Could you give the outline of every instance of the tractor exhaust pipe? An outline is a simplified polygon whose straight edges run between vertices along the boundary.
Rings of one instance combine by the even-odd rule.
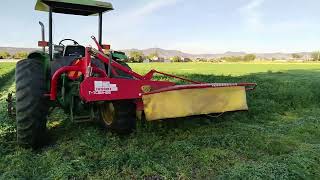
[[[39,23],[41,27],[42,40],[44,43],[45,39],[45,29],[44,25],[40,20]],[[41,48],[43,49],[43,52],[45,52],[45,47]]]

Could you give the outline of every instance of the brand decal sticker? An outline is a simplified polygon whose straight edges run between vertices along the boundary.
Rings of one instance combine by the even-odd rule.
[[[112,84],[108,81],[94,81],[94,91],[89,91],[89,95],[95,94],[94,95],[111,94],[113,92],[119,91],[118,90],[118,88],[116,84]]]

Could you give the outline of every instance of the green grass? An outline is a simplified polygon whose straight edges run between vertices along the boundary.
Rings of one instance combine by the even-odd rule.
[[[69,122],[67,117],[60,112],[55,112],[50,118],[50,133],[55,142],[50,146],[38,151],[25,150],[15,146],[15,128],[14,121],[5,116],[5,95],[14,89],[12,65],[0,63],[0,67],[5,69],[0,71],[0,166],[0,179],[21,178],[45,178],[66,179],[70,178],[113,179],[140,179],[144,177],[159,177],[170,179],[320,179],[320,64],[211,64],[207,63],[165,64],[130,64],[134,69],[140,72],[145,72],[150,68],[156,68],[162,71],[171,72],[197,80],[209,82],[237,82],[244,81],[259,83],[257,90],[248,93],[249,111],[245,112],[227,113],[217,118],[202,116],[185,118],[148,124],[144,127],[140,124],[136,132],[127,137],[119,137],[100,128],[95,124],[73,124]]]
[[[10,79],[14,74],[15,63],[0,63],[0,88],[4,88],[2,87],[7,83],[8,79]],[[1,93],[3,93],[3,91],[0,92]]]
[[[270,71],[274,72],[290,70],[319,70],[320,64],[312,63],[221,63],[217,64],[205,63],[151,63],[142,65],[138,63],[133,63],[129,65],[138,72],[145,73],[151,69],[155,69],[166,72],[184,74],[204,74],[213,75],[211,74],[218,75],[231,75],[236,76],[249,74],[253,73],[270,72]]]

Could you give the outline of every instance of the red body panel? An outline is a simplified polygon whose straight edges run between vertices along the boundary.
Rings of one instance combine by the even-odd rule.
[[[50,42],[44,41],[38,41],[38,47],[47,47],[49,43]]]
[[[87,78],[80,84],[80,97],[86,102],[105,101],[110,100],[133,99],[140,99],[143,93],[142,87],[146,85],[150,86],[152,90],[155,90],[175,85],[174,83],[165,81],[158,81],[140,80],[130,79],[108,78],[98,78],[93,77]]]

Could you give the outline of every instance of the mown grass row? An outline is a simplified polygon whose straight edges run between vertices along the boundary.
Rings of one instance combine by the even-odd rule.
[[[200,73],[184,73],[178,69],[196,69],[196,64],[182,65],[176,65],[171,71],[199,81],[214,82],[256,82],[260,85],[256,90],[248,93],[249,111],[245,112],[226,113],[217,118],[199,116],[166,121],[149,123],[145,125],[139,124],[136,132],[127,137],[121,137],[107,132],[95,124],[71,124],[62,112],[58,111],[50,116],[50,132],[53,139],[52,145],[36,152],[19,148],[14,144],[15,136],[15,129],[13,121],[5,117],[4,112],[1,107],[0,118],[5,120],[0,121],[0,178],[4,179],[25,177],[42,179],[47,178],[63,179],[74,178],[109,179],[139,179],[146,177],[174,179],[320,179],[320,173],[320,101],[320,73],[315,66],[302,69],[296,66],[286,69],[276,68],[270,71],[270,67],[260,67],[262,72],[256,72],[255,66],[238,66],[248,69],[247,73],[243,72],[232,76],[213,75],[236,67],[225,65],[221,68],[214,65],[206,66],[199,65]],[[14,86],[12,77],[3,87],[7,89]],[[146,71],[148,65],[133,65],[140,71]],[[0,100],[1,106],[4,107],[4,101]]]
[[[0,88],[2,88],[10,78],[11,77],[14,75],[15,69],[15,63],[0,63]]]
[[[2,157],[4,151],[10,150],[15,148],[15,125],[14,120],[10,119],[7,114],[7,106],[6,99],[9,92],[13,92],[14,90],[14,81],[15,67],[15,63],[0,63],[0,156]],[[2,160],[2,158],[0,158],[1,159],[0,164],[5,164],[6,162]]]

